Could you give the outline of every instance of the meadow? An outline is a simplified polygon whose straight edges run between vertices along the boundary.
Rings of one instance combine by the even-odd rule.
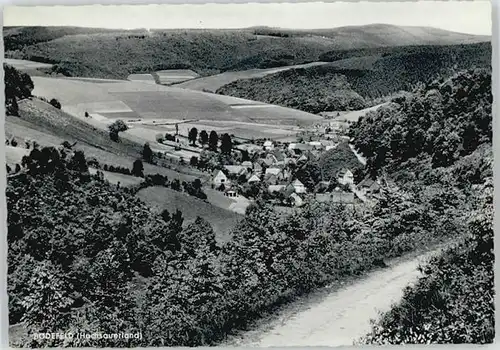
[[[178,209],[182,212],[185,219],[185,225],[195,220],[198,216],[203,218],[209,222],[216,233],[217,241],[221,244],[228,242],[231,238],[230,233],[239,221],[243,219],[242,215],[221,208],[187,194],[163,187],[149,187],[139,191],[137,195],[142,200],[148,205],[159,211],[166,209],[171,213]]]

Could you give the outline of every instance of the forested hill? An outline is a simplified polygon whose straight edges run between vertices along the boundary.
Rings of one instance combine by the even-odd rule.
[[[382,316],[371,332],[360,342],[372,344],[459,343],[491,343],[495,338],[494,273],[493,229],[492,134],[492,111],[491,74],[484,70],[472,70],[459,73],[444,81],[438,81],[422,87],[409,96],[395,99],[391,104],[361,118],[351,129],[351,135],[357,148],[367,157],[367,167],[372,176],[388,174],[406,191],[422,202],[428,194],[441,192],[441,196],[431,200],[433,207],[446,208],[442,215],[453,221],[457,209],[461,221],[468,226],[463,228],[465,235],[455,233],[452,246],[421,269],[422,276],[416,284],[406,289],[402,301]],[[453,229],[446,224],[440,227],[442,234]],[[417,228],[407,230],[407,234],[417,235]]]
[[[149,31],[141,29],[131,31],[64,27],[22,27],[6,28],[4,32],[5,52],[7,58],[17,58],[55,64],[52,72],[72,76],[81,76],[103,78],[124,78],[133,73],[149,73],[153,71],[165,69],[192,69],[203,76],[230,70],[243,70],[255,68],[266,68],[318,61],[320,56],[333,50],[340,50],[407,45],[436,45],[469,43],[488,40],[487,37],[455,33],[431,28],[405,27],[377,24],[379,25],[358,26],[309,31],[256,28],[221,30],[202,30],[186,29],[164,30],[157,29]]]
[[[461,158],[471,154],[482,144],[492,144],[492,108],[491,75],[488,71],[478,69],[461,72],[446,80],[436,81],[418,89],[412,94],[394,99],[390,104],[368,114],[351,127],[350,134],[356,147],[367,159],[367,167],[373,176],[385,168],[390,172],[398,172],[402,169],[407,169],[407,163],[425,163],[431,168],[446,167],[452,165]]]
[[[412,90],[417,84],[433,80],[441,76],[446,78],[463,69],[480,68],[491,69],[491,44],[486,42],[477,44],[442,46],[418,46],[332,51],[321,56],[321,60],[333,62],[327,65],[283,71],[260,78],[236,81],[218,89],[217,93],[266,102],[294,108],[313,113],[328,111],[360,109],[368,105],[376,104],[375,100],[403,90]]]

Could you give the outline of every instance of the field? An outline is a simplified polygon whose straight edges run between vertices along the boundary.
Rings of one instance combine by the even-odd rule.
[[[150,74],[130,74],[127,78],[127,80],[144,83],[152,84],[156,84],[154,77]]]
[[[212,205],[195,197],[163,187],[149,187],[139,191],[138,196],[148,204],[160,210],[166,209],[171,213],[177,209],[182,212],[185,220],[185,225],[194,220],[199,216],[208,221],[212,226],[216,234],[216,238],[220,244],[230,240],[230,233],[233,228],[244,217],[233,212]]]
[[[172,69],[168,70],[163,70],[155,72],[159,84],[164,85],[169,85],[184,82],[193,79],[198,78],[199,74],[191,70],[185,69],[186,70],[176,69]]]
[[[28,155],[30,151],[31,150],[22,147],[22,143],[19,147],[7,146],[5,146],[6,164],[10,166],[15,166],[15,164],[21,164],[22,157]]]
[[[33,94],[49,99],[56,98],[62,103],[62,110],[95,127],[104,130],[114,119],[135,120],[130,125],[132,129],[122,134],[136,143],[155,142],[157,134],[175,131],[175,122],[190,121],[190,124],[179,123],[180,133],[186,136],[189,128],[195,126],[199,129],[214,130],[231,134],[246,139],[266,137],[279,138],[295,134],[298,129],[296,125],[307,125],[323,119],[318,116],[292,109],[231,97],[172,87],[128,81],[115,81],[108,83],[101,81],[94,83],[87,81],[41,77],[33,77],[35,88]],[[170,152],[172,148],[166,148],[156,143],[155,148],[161,151]],[[84,118],[85,112],[89,113],[92,118]]]
[[[297,68],[306,68],[321,65],[328,64],[328,62],[315,62],[299,65],[294,65],[264,69],[251,69],[240,71],[229,71],[214,75],[191,80],[175,85],[178,87],[194,90],[214,92],[221,87],[232,82],[243,79],[259,78],[282,71]]]
[[[105,179],[109,181],[109,182],[113,184],[117,184],[120,183],[120,185],[125,187],[139,184],[144,180],[141,178],[132,176],[118,173],[101,170],[100,170],[103,174]],[[89,168],[89,171],[92,175],[97,173],[97,169],[91,168]]]

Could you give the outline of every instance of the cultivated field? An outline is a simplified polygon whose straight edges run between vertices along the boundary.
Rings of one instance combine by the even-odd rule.
[[[169,70],[164,70],[155,72],[158,78],[159,83],[163,85],[169,85],[184,82],[199,77],[199,74],[191,70],[185,69],[187,70],[177,69],[173,69]]]
[[[104,129],[114,120],[135,121],[134,130],[126,134],[140,136],[143,140],[154,141],[156,133],[173,131],[175,122],[196,120],[196,123],[217,126],[220,130],[242,138],[283,137],[294,133],[298,125],[306,125],[323,120],[319,116],[296,110],[247,100],[178,88],[129,81],[93,82],[79,80],[39,77],[33,77],[35,88],[33,94],[50,99],[55,97],[61,102],[63,110],[97,128]],[[148,128],[139,131],[141,122],[148,124]],[[180,133],[187,135],[187,128],[194,127],[178,125],[185,130]],[[89,113],[93,118],[84,118],[85,112]],[[168,126],[157,126],[165,123],[171,124]],[[224,122],[214,125],[213,122]],[[154,128],[149,127],[154,124]]]
[[[320,65],[329,64],[326,62],[313,62],[311,63],[264,69],[252,69],[240,71],[230,71],[219,74],[187,81],[176,85],[176,86],[188,89],[202,91],[214,92],[221,87],[237,80],[263,77],[267,75],[295,68],[306,68]]]
[[[156,84],[154,77],[150,74],[130,74],[127,78],[127,80],[144,83],[152,84]]]
[[[212,226],[216,234],[217,241],[221,244],[230,240],[230,232],[243,217],[243,216],[210,204],[202,200],[184,193],[175,191],[171,189],[163,187],[149,187],[139,191],[138,196],[148,204],[160,210],[166,209],[171,213],[178,209],[182,212],[185,220],[184,226],[194,220],[199,216],[208,221]]]
[[[26,60],[5,58],[5,63],[6,63],[10,65],[19,70],[33,69],[44,68],[48,68],[52,67],[52,64],[50,64],[38,62]]]

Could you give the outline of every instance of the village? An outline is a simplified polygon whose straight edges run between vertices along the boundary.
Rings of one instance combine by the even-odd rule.
[[[188,164],[208,174],[208,180],[204,184],[204,191],[209,195],[208,201],[223,196],[234,205],[225,208],[243,213],[248,205],[257,200],[264,200],[279,208],[296,208],[313,201],[325,203],[352,205],[375,202],[380,189],[380,182],[368,178],[356,179],[356,169],[364,166],[363,160],[349,143],[348,133],[350,121],[332,118],[303,129],[293,137],[285,140],[275,139],[245,139],[232,135],[217,135],[211,132],[188,129],[188,135],[180,134],[176,125],[176,134],[167,136],[168,140],[163,141],[163,145],[170,145],[177,150],[182,149],[190,159]],[[324,171],[316,164],[320,158],[327,158],[336,152],[347,152],[351,158],[358,159],[357,166],[343,165],[343,160],[337,161],[335,173]]]

